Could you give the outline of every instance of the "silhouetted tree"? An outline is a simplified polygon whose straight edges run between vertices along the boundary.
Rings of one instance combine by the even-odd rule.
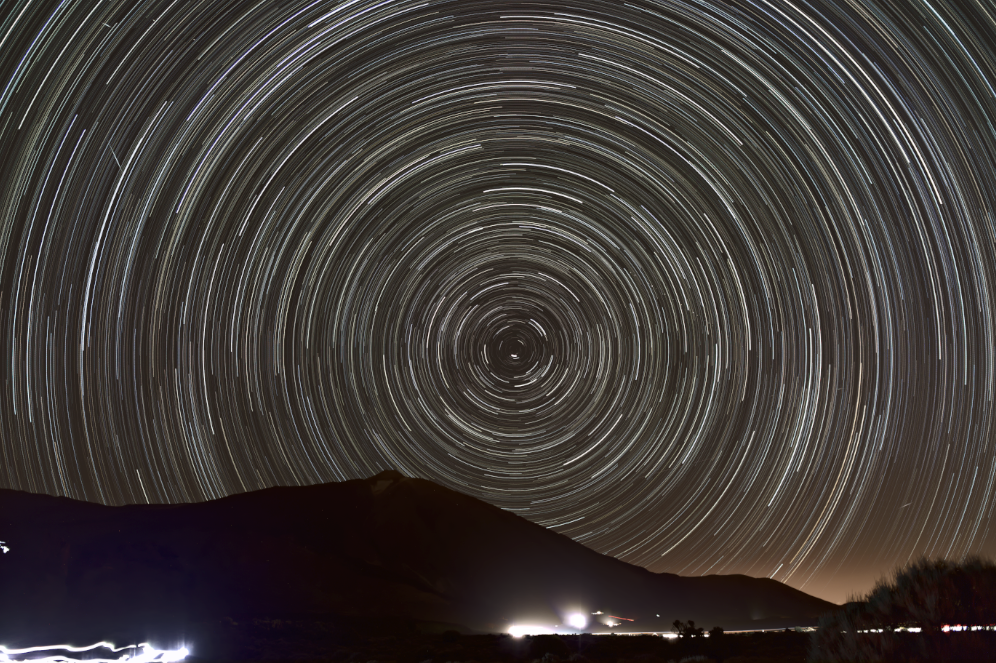
[[[695,627],[694,620],[689,620],[687,624],[679,620],[675,620],[672,625],[680,638],[691,638],[702,637],[704,634],[704,628],[699,627]]]
[[[996,623],[996,562],[970,556],[960,563],[922,558],[896,570],[890,580],[881,579],[863,601],[852,601],[837,610],[820,617],[818,630],[813,635],[810,654],[811,659],[825,661],[873,661],[886,659],[931,658],[931,637],[947,624],[984,625]],[[922,629],[922,638],[896,632],[902,627],[917,627]],[[875,633],[861,633],[871,630]]]

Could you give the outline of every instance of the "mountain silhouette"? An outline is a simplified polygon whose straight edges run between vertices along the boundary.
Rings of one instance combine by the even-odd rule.
[[[0,644],[12,647],[67,642],[86,645],[106,638],[117,642],[149,640],[161,647],[182,641],[218,656],[237,656],[233,643],[247,626],[299,625],[296,638],[336,639],[358,630],[426,629],[503,632],[514,624],[560,625],[568,613],[581,612],[592,620],[586,631],[608,631],[609,616],[626,618],[614,630],[665,631],[676,618],[729,630],[814,625],[819,615],[836,606],[775,581],[738,575],[693,577],[654,573],[596,552],[514,514],[433,483],[388,470],[368,479],[300,487],[277,487],[194,504],[108,506],[11,490],[0,490],[0,537],[8,551],[0,555]]]

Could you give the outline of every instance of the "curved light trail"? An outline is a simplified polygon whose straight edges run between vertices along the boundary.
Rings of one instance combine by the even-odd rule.
[[[996,11],[990,1],[514,1],[66,2],[15,0],[0,14],[0,212],[2,388],[0,392],[0,486],[114,503],[198,501],[257,488],[361,478],[391,467],[477,496],[610,554],[658,571],[766,575],[836,601],[911,556],[994,552],[996,268],[996,51]]]

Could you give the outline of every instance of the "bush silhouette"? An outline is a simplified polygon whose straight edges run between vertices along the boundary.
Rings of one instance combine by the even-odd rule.
[[[702,637],[704,633],[704,628],[696,627],[694,620],[684,623],[679,620],[675,620],[672,625],[680,638],[691,638]]]
[[[810,660],[831,661],[862,661],[928,659],[954,654],[951,648],[984,648],[982,633],[974,638],[967,634],[938,635],[943,626],[956,624],[972,626],[996,624],[996,565],[993,561],[972,556],[959,563],[938,559],[921,558],[895,571],[891,579],[881,579],[863,600],[850,602],[838,610],[821,616],[818,629],[812,637]],[[922,636],[897,632],[897,628],[922,628]],[[860,633],[867,630],[883,631],[879,633]]]

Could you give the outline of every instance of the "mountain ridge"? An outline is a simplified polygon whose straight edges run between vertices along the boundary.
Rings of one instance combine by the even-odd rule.
[[[675,618],[730,629],[811,625],[833,605],[770,579],[718,575],[691,577],[657,573],[599,553],[523,517],[428,481],[387,470],[367,479],[300,487],[276,487],[190,504],[113,506],[0,489],[0,536],[11,552],[0,556],[0,643],[29,646],[42,637],[59,639],[60,628],[72,638],[197,637],[206,642],[222,642],[225,625],[295,620],[330,634],[358,628],[453,628],[470,632],[504,632],[515,623],[561,624],[569,611],[628,617],[614,629],[666,631]],[[587,631],[609,631],[609,626],[593,621]]]

